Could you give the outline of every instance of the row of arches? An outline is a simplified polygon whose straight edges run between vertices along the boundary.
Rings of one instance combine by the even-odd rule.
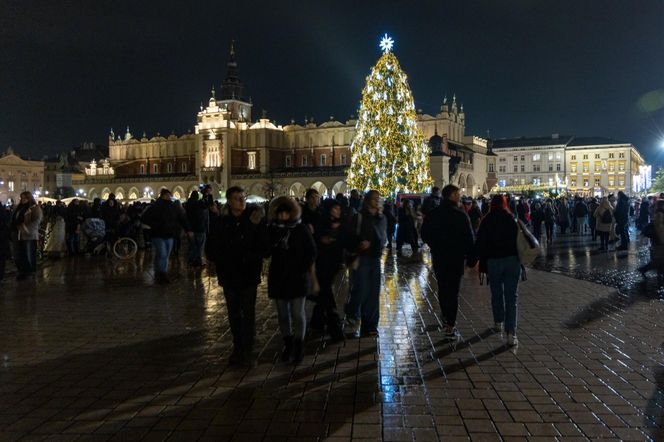
[[[454,184],[461,188],[463,193],[467,195],[475,196],[479,194],[484,194],[488,193],[488,188],[485,182],[480,187],[479,183],[476,183],[472,174],[464,174],[460,173],[456,178],[452,180]]]
[[[167,186],[154,187],[150,186],[146,186],[142,188],[132,187],[126,190],[125,188],[120,186],[113,190],[109,187],[105,187],[99,190],[92,188],[88,191],[88,197],[91,199],[100,198],[104,200],[108,199],[111,193],[114,193],[117,200],[122,201],[131,201],[143,198],[156,198],[161,190]],[[181,200],[186,199],[193,190],[198,190],[198,185],[193,185],[186,191],[183,186],[178,185],[170,189],[174,198]]]

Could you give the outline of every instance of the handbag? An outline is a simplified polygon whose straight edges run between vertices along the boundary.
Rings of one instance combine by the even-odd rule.
[[[529,265],[540,255],[540,246],[538,241],[520,220],[516,220],[518,228],[516,244],[519,259],[522,265]]]

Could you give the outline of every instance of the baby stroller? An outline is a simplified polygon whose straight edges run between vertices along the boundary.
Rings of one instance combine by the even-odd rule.
[[[81,225],[81,230],[86,239],[86,245],[85,250],[86,254],[90,254],[99,255],[105,252],[106,247],[105,242],[106,233],[105,222],[100,218],[86,218]]]

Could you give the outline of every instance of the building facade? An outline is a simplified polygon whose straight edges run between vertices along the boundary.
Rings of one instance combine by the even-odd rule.
[[[29,191],[35,194],[41,194],[44,189],[44,171],[45,167],[43,161],[24,160],[10,148],[0,157],[0,202],[5,203],[18,203],[20,192]]]
[[[292,120],[284,126],[269,120],[264,112],[257,120],[252,119],[252,101],[245,98],[243,82],[239,79],[235,50],[231,44],[226,76],[218,92],[213,88],[206,106],[201,106],[192,132],[179,136],[174,135],[136,138],[127,127],[124,137],[111,132],[109,136],[109,153],[107,158],[96,158],[85,167],[85,178],[72,184],[90,197],[106,198],[113,192],[118,199],[133,200],[156,195],[163,186],[169,188],[177,198],[183,199],[201,184],[210,184],[220,197],[231,184],[244,187],[250,195],[269,198],[278,195],[302,196],[307,188],[315,188],[322,194],[331,195],[346,191],[346,172],[350,159],[350,146],[355,134],[355,117],[340,121],[332,117],[319,125],[308,117],[301,125]],[[465,112],[454,96],[450,103],[445,97],[438,113],[430,115],[418,110],[418,124],[431,146],[431,173],[436,185],[457,184],[468,195],[485,194],[495,183],[495,175],[490,170],[495,162],[488,148],[486,139],[465,135]]]
[[[525,187],[563,191],[587,195],[606,195],[620,190],[628,194],[633,194],[649,187],[642,176],[645,172],[645,162],[634,145],[602,137],[579,137],[554,134],[550,137],[500,139],[492,141],[492,152],[496,154],[497,175],[498,181],[496,188],[515,191]]]

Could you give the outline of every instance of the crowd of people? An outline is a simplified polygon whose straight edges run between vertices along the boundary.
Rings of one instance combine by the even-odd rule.
[[[489,283],[494,329],[504,333],[508,345],[517,345],[518,285],[524,271],[517,246],[520,224],[528,227],[536,239],[551,244],[556,236],[590,234],[592,241],[600,240],[600,251],[619,240],[618,251],[628,248],[630,219],[652,240],[652,261],[639,270],[664,269],[664,254],[658,238],[664,238],[664,195],[632,202],[622,191],[616,197],[539,199],[497,194],[488,199],[462,198],[459,188],[450,184],[441,189],[435,187],[427,198],[403,198],[399,205],[372,190],[363,195],[353,189],[348,198],[342,194],[323,200],[315,189],[308,189],[302,202],[284,195],[264,204],[247,204],[245,191],[239,187],[228,188],[224,206],[214,200],[209,185],[193,192],[184,204],[173,199],[169,189],[162,189],[158,199],[151,203],[120,204],[112,194],[105,201],[38,204],[30,192],[22,192],[18,205],[0,210],[0,280],[4,275],[4,263],[12,251],[19,280],[35,277],[40,239],[45,254],[66,255],[91,254],[122,236],[132,236],[140,247],[153,250],[155,283],[169,284],[169,257],[180,252],[182,240],[188,241],[188,262],[192,267],[213,266],[225,297],[234,347],[230,363],[255,365],[254,348],[256,291],[264,273],[263,264],[268,257],[267,294],[274,301],[283,342],[282,360],[297,363],[304,357],[304,340],[308,329],[327,334],[335,341],[378,334],[381,264],[385,248],[396,247],[397,256],[402,256],[404,244],[410,245],[411,255],[403,260],[419,260],[424,243],[428,246],[437,286],[445,337],[456,340],[459,291],[465,268],[476,267]],[[335,277],[346,267],[349,272],[350,293],[341,313],[337,308],[333,287]],[[307,318],[305,306],[307,298],[316,301],[311,317]]]

